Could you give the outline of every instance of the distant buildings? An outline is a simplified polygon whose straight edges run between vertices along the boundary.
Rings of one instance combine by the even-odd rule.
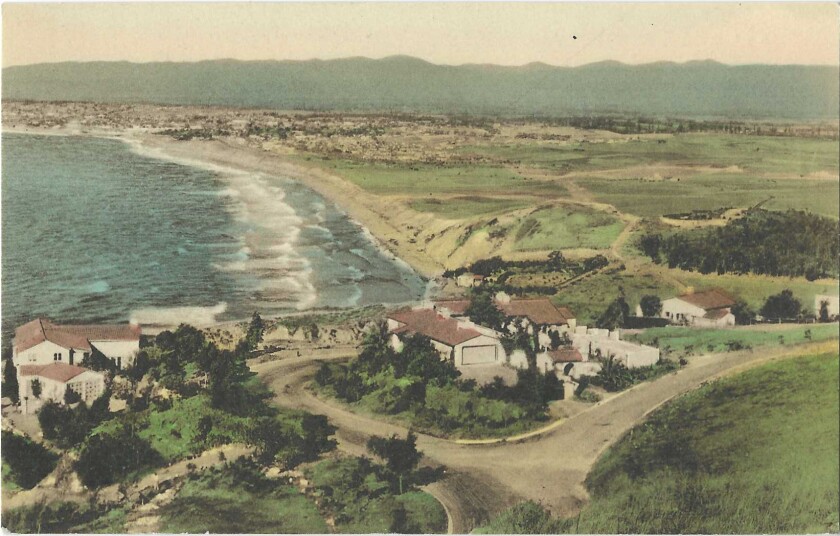
[[[508,317],[501,333],[476,324],[467,317],[470,300],[438,300],[430,307],[394,311],[388,315],[388,327],[392,335],[391,344],[399,352],[402,348],[402,339],[407,334],[420,334],[429,338],[441,354],[441,358],[451,360],[456,367],[466,372],[473,366],[486,365],[508,365],[515,368],[528,367],[527,355],[520,348],[507,353],[502,344],[502,338],[520,328],[531,334],[537,329],[537,367],[544,372],[553,371],[557,374],[577,377],[584,374],[595,374],[600,368],[597,356],[612,356],[630,368],[648,366],[659,362],[659,349],[620,340],[618,331],[599,330],[577,325],[574,313],[566,307],[558,307],[548,298],[521,299],[498,293],[494,299],[495,305]]]
[[[91,402],[104,392],[104,375],[81,366],[97,351],[112,361],[120,369],[131,365],[138,351],[141,331],[138,325],[60,325],[38,318],[17,328],[12,342],[13,362],[16,368],[19,386],[19,394],[23,412],[28,413],[34,412],[47,400],[62,402],[67,389],[77,392],[84,402]],[[36,392],[40,386],[40,393]]]
[[[661,317],[670,321],[671,323],[702,327],[722,327],[735,325],[735,318],[731,311],[736,302],[735,298],[722,289],[716,288],[700,292],[689,293],[662,301]]]

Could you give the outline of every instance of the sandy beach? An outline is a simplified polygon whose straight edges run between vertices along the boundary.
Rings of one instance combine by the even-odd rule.
[[[69,125],[61,128],[3,127],[3,132],[48,135],[74,135],[104,137],[123,140],[137,144],[140,149],[173,160],[283,177],[300,182],[335,204],[353,220],[363,227],[382,249],[407,264],[424,278],[431,279],[439,275],[445,269],[442,265],[408,242],[406,235],[390,223],[390,218],[383,212],[390,207],[383,205],[381,197],[370,194],[342,178],[313,166],[305,166],[285,160],[281,155],[247,145],[243,139],[225,139],[180,141],[141,129],[89,129]]]

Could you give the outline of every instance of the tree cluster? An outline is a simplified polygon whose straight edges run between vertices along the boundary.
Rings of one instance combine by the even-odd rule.
[[[9,465],[11,479],[20,487],[26,489],[31,489],[55,468],[58,456],[40,444],[36,443],[25,437],[3,430],[2,435],[3,463]]]
[[[780,212],[753,210],[744,217],[729,223],[725,226],[709,230],[677,232],[669,236],[650,234],[643,237],[639,243],[640,249],[656,263],[665,262],[669,267],[708,273],[750,273],[783,276],[803,276],[810,280],[825,277],[837,277],[839,269],[837,262],[840,249],[837,238],[840,233],[840,225],[837,221],[802,211],[791,210]]]
[[[80,402],[76,407],[71,407],[50,401],[46,402],[38,412],[38,418],[44,439],[48,440],[63,448],[70,448],[82,443],[94,428],[111,417],[109,407],[111,392],[106,390],[101,396],[92,402],[89,408],[84,402]]]

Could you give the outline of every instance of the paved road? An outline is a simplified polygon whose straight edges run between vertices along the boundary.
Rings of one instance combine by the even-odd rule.
[[[734,353],[714,354],[696,357],[683,369],[651,382],[643,383],[570,418],[560,426],[541,436],[522,442],[481,446],[456,444],[451,441],[420,434],[417,442],[429,464],[446,466],[448,476],[428,488],[445,506],[451,518],[453,532],[464,533],[511,505],[525,499],[539,501],[555,515],[574,515],[588,499],[583,483],[586,476],[603,451],[649,413],[671,398],[696,388],[706,381],[770,360],[820,351],[837,351],[838,340],[823,343]],[[316,357],[304,357],[259,364],[252,367],[275,391],[277,404],[326,415],[337,428],[338,448],[355,455],[364,454],[367,438],[371,435],[406,434],[404,428],[359,415],[314,396],[303,387],[317,368]]]

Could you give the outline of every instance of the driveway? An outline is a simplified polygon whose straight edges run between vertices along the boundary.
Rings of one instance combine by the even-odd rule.
[[[522,442],[487,445],[460,445],[449,440],[418,434],[418,445],[428,464],[446,466],[447,476],[427,489],[448,509],[453,532],[465,533],[516,502],[528,499],[540,502],[556,516],[574,516],[588,499],[583,480],[603,451],[649,413],[671,398],[697,388],[704,382],[771,360],[819,352],[838,351],[837,340],[805,345],[698,356],[682,369],[651,382],[645,382],[583,411],[542,435]],[[252,367],[276,393],[275,401],[280,405],[326,415],[338,429],[336,434],[340,449],[354,455],[366,454],[365,443],[371,435],[406,434],[406,428],[360,415],[316,397],[303,387],[318,368],[317,355],[256,364]]]

